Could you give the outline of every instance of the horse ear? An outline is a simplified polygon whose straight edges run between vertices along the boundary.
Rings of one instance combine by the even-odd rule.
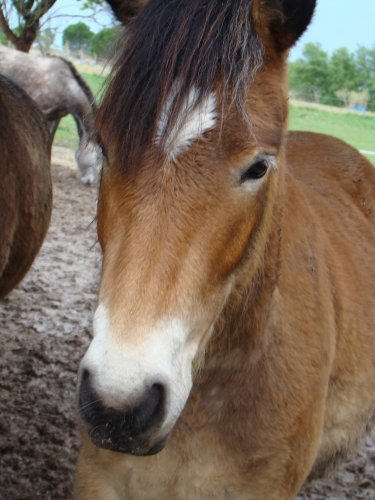
[[[292,47],[304,32],[311,21],[316,5],[316,0],[254,0],[253,8],[254,18],[263,28],[267,28],[268,33],[272,36],[275,48],[279,52],[283,52]]]
[[[145,7],[149,0],[105,0],[111,8],[114,15],[124,26],[136,15]]]

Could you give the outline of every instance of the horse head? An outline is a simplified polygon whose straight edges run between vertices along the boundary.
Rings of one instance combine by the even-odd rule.
[[[192,388],[196,371],[204,361],[204,353],[210,346],[217,322],[232,297],[250,287],[256,288],[263,270],[265,255],[272,250],[279,193],[283,188],[284,136],[287,118],[286,56],[289,49],[306,28],[314,11],[315,1],[239,0],[230,2],[190,0],[185,2],[152,0],[130,24],[127,43],[115,69],[114,76],[99,114],[100,132],[109,162],[102,170],[98,209],[98,236],[104,256],[99,301],[94,320],[94,337],[80,367],[79,408],[90,436],[97,446],[138,455],[152,454],[161,450],[183,409]],[[163,32],[160,42],[152,35]]]
[[[102,153],[101,149],[96,141],[90,140],[81,140],[79,147],[75,154],[76,161],[80,171],[81,178],[82,184],[90,185],[96,182],[98,175],[98,165],[100,165],[102,158]]]

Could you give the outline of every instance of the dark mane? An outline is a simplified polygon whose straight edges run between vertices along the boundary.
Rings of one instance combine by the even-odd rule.
[[[156,125],[173,84],[177,81],[179,90],[170,109],[169,120],[161,140],[162,144],[175,122],[186,98],[193,85],[198,92],[198,102],[220,84],[224,96],[230,95],[239,108],[243,109],[246,88],[255,72],[262,63],[263,49],[252,23],[251,13],[253,0],[151,0],[142,12],[130,23],[124,39],[124,49],[114,68],[110,85],[99,113],[98,122],[106,141],[110,143],[116,165],[133,166],[140,161],[145,150],[151,143],[155,133]]]
[[[74,65],[68,60],[60,56],[49,56],[59,59],[68,66],[74,78],[78,83],[84,93],[90,102],[92,106],[94,112],[96,112],[97,108],[96,101],[95,103],[95,98],[90,88],[85,81],[78,72]]]

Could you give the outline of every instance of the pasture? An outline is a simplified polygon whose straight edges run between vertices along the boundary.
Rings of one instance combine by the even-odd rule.
[[[302,130],[332,135],[337,137],[350,144],[360,150],[374,152],[374,155],[366,155],[375,165],[375,113],[367,113],[363,114],[347,111],[340,108],[334,108],[326,106],[314,105],[303,103],[292,102],[290,110],[289,128],[292,130]]]

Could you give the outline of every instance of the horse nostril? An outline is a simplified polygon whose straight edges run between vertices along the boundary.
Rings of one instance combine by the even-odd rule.
[[[89,370],[83,369],[81,375],[78,397],[79,410],[91,438],[95,445],[104,448],[128,453],[143,454],[150,452],[149,439],[153,432],[161,423],[165,414],[166,398],[167,391],[164,385],[160,383],[156,383],[148,387],[134,406],[124,401],[122,409],[109,406],[95,390],[95,378]]]
[[[89,380],[90,374],[89,370],[85,368],[85,370],[84,368],[82,372],[81,379],[82,381],[87,382],[88,378]]]
[[[134,408],[133,413],[133,423],[140,431],[144,431],[152,426],[156,423],[161,420],[164,409],[166,391],[163,385],[155,382],[147,392],[138,407]]]

